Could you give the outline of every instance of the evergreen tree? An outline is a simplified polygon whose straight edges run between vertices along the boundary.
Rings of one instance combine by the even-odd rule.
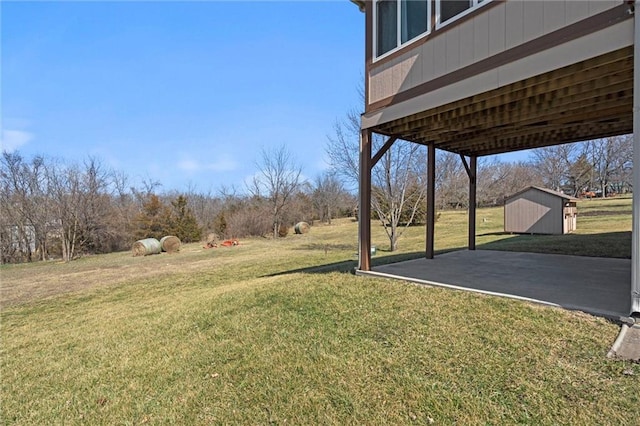
[[[153,238],[160,239],[166,235],[167,228],[169,227],[166,207],[163,204],[157,195],[151,194],[146,202],[142,205],[142,210],[138,215],[136,219],[136,228],[135,237],[138,239]]]
[[[199,241],[201,238],[202,232],[192,211],[188,206],[188,199],[183,195],[179,195],[175,200],[171,202],[172,208],[169,219],[169,233],[178,237],[183,242],[192,242]]]

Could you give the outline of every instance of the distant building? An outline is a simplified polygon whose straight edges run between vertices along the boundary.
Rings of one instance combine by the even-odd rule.
[[[531,186],[506,198],[504,208],[504,231],[512,233],[547,234],[564,234],[572,232],[576,229],[577,210],[576,203],[577,199],[562,193],[539,187]]]
[[[36,236],[35,227],[28,225],[21,226],[19,225],[8,225],[0,228],[0,263],[4,263],[11,259],[15,259],[16,255],[19,257],[28,256],[36,252]]]

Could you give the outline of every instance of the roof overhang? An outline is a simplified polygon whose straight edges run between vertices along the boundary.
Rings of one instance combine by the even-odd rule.
[[[350,1],[358,6],[360,11],[363,12],[365,11],[365,1],[363,0],[350,0]]]

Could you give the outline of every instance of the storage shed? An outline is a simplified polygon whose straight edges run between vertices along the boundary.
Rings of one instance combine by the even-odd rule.
[[[517,233],[544,234],[565,234],[574,231],[576,227],[577,210],[576,205],[577,199],[568,195],[548,189],[531,186],[506,198],[504,209],[504,232]]]

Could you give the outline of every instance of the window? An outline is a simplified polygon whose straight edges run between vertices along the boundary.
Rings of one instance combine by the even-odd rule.
[[[374,18],[375,56],[380,57],[421,36],[428,34],[429,30],[430,8],[430,0],[378,0],[374,2]]]
[[[445,22],[458,15],[462,13],[468,9],[472,7],[472,0],[446,0],[444,1],[440,1],[440,12],[439,14],[440,22]]]
[[[377,18],[376,22],[377,24],[377,56],[382,55],[394,49],[398,46],[397,35],[397,1],[391,0],[385,0],[383,1],[378,1],[376,6]]]
[[[459,17],[464,15],[470,10],[477,7],[483,3],[486,3],[490,0],[436,0],[436,7],[437,25],[440,26],[456,19]]]

